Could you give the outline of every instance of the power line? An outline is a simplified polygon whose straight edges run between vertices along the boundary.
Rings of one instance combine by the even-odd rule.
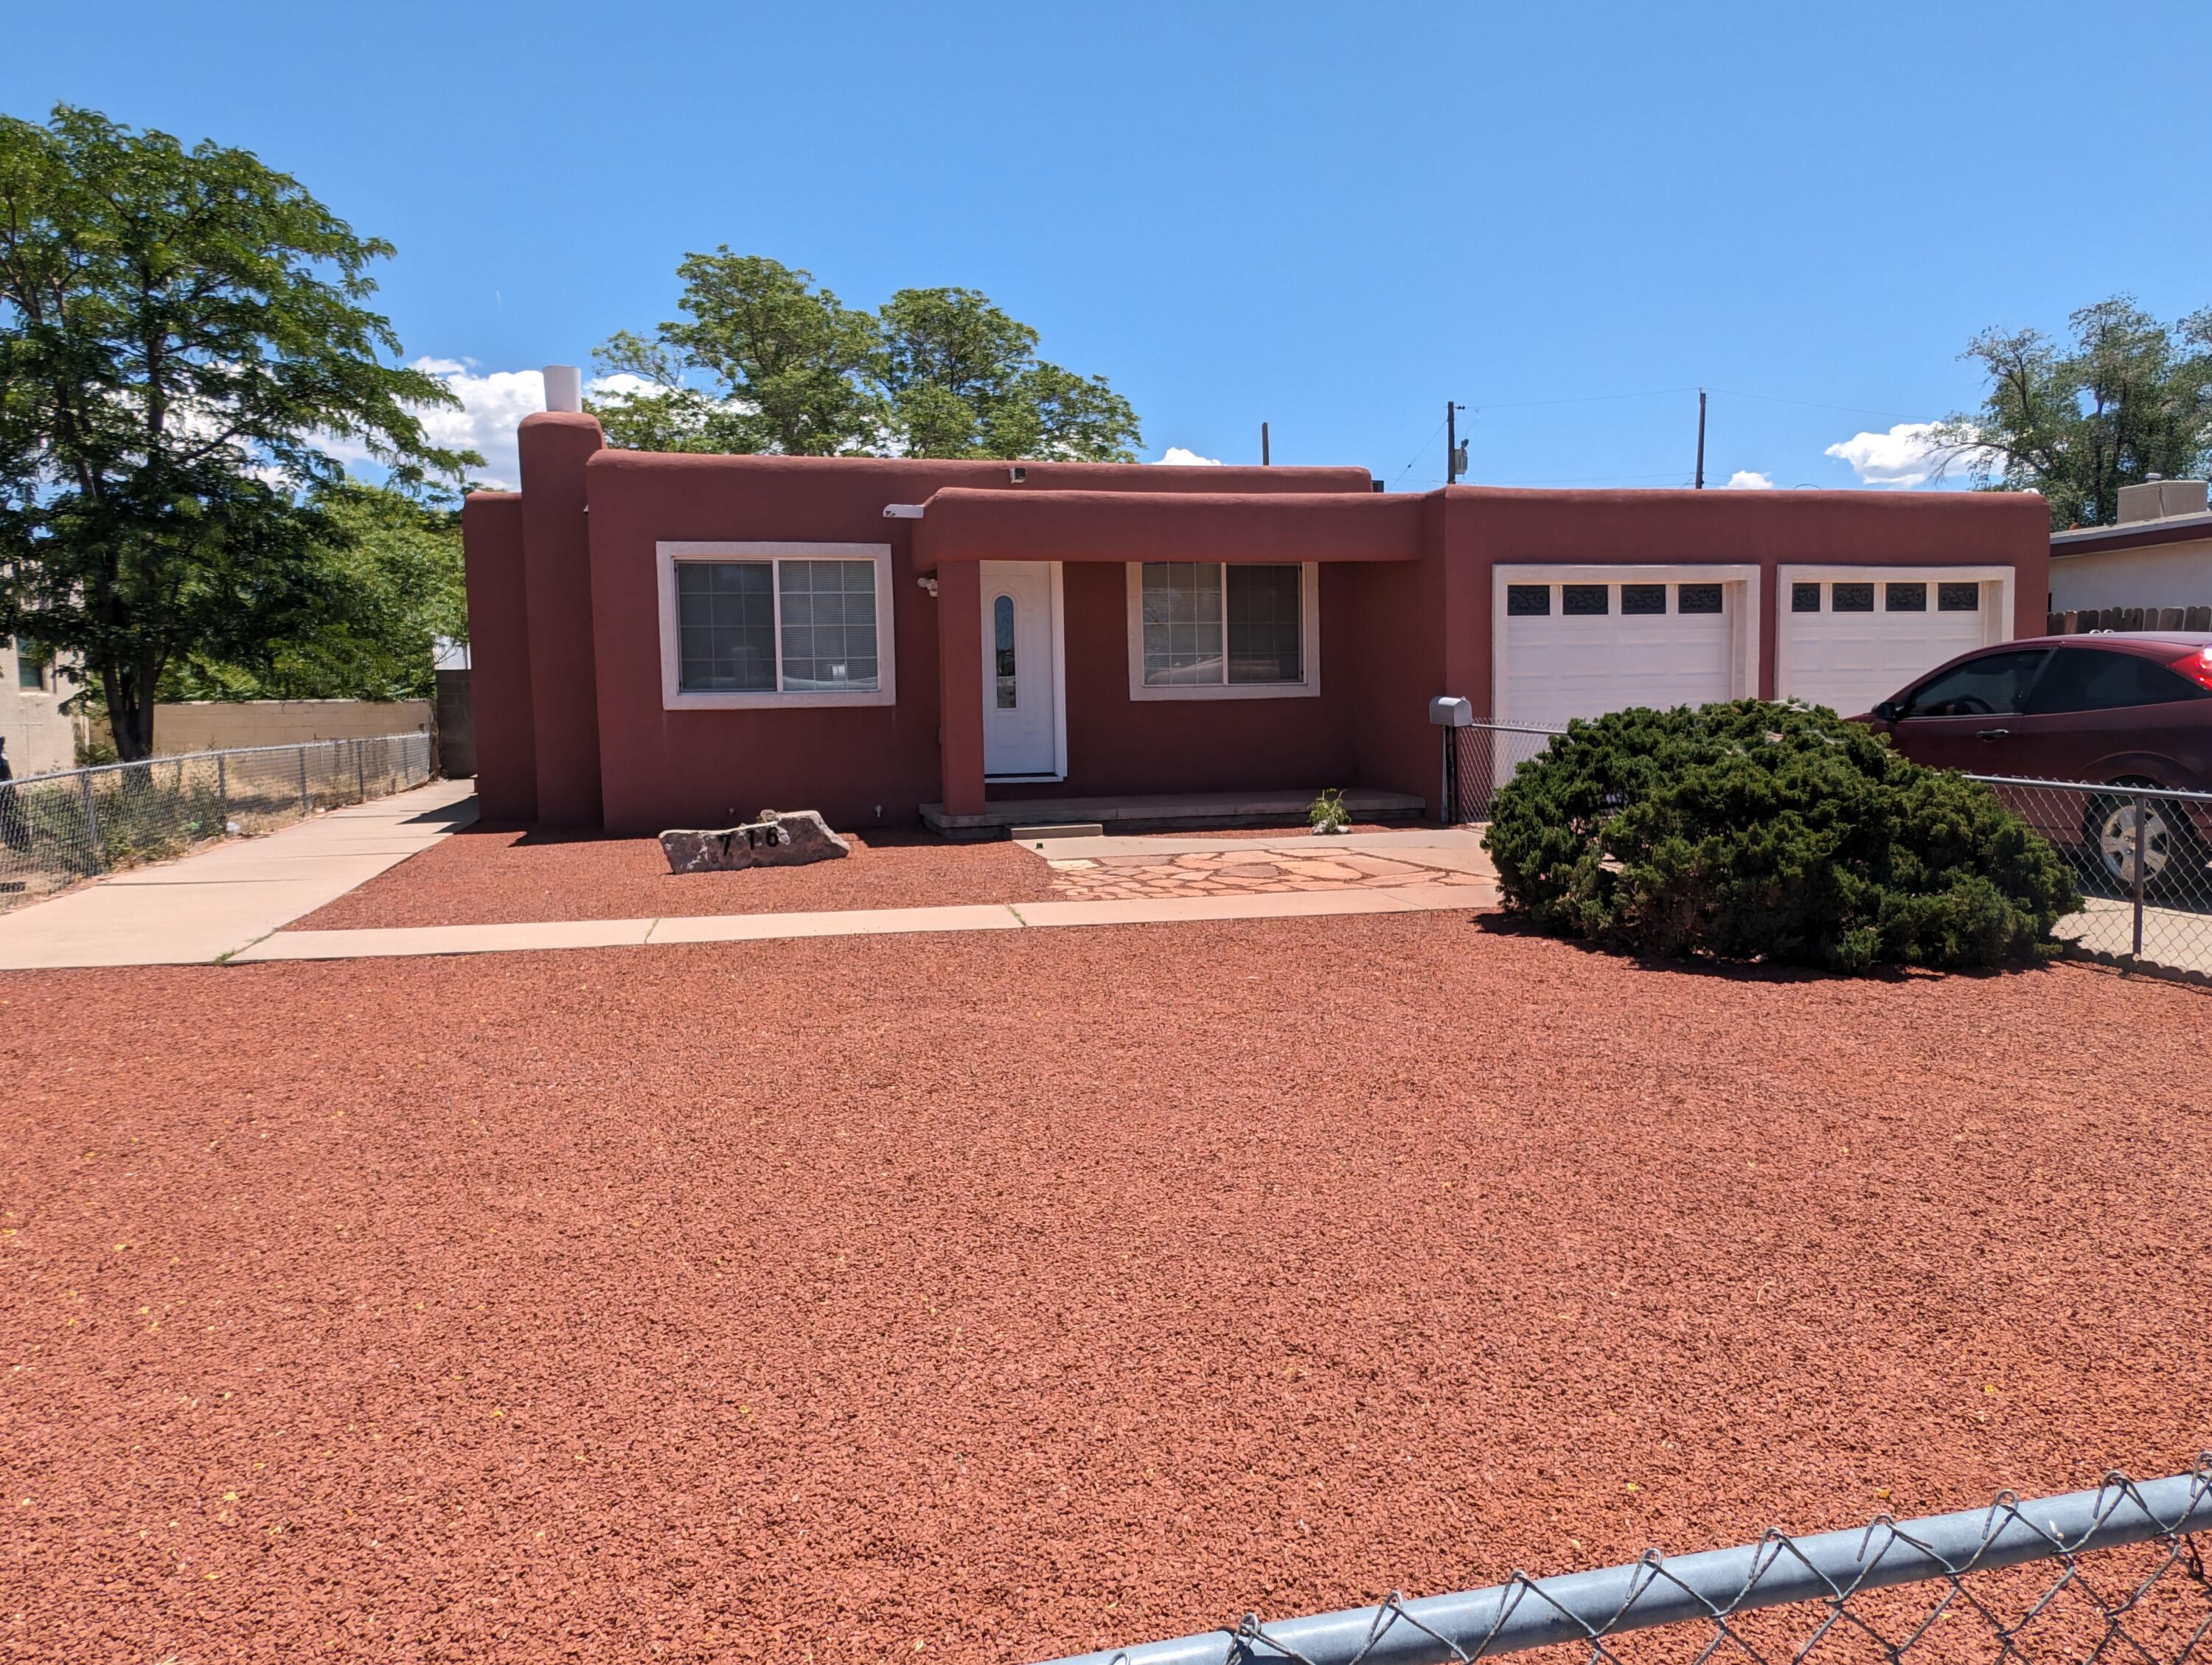
[[[1716,388],[1710,391],[1755,400],[1850,413],[1888,416],[1905,421],[1924,420],[1903,412],[1804,400],[1724,389]]]
[[[1422,443],[1413,456],[1401,471],[1401,478],[1416,465],[1426,451],[1428,444],[1432,443],[1437,436],[1444,428],[1446,422],[1440,420],[1436,428]]]

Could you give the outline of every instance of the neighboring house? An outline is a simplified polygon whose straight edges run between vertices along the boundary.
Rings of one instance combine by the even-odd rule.
[[[5,737],[8,760],[16,777],[70,769],[76,763],[74,720],[61,707],[76,688],[66,670],[52,653],[33,643],[0,637],[0,737]]]
[[[1471,487],[1381,495],[1365,470],[650,454],[608,449],[589,416],[560,410],[520,424],[521,492],[472,495],[465,511],[478,789],[487,817],[634,832],[729,823],[764,807],[819,809],[841,825],[1033,821],[1050,799],[1363,787],[1434,805],[1440,748],[1426,714],[1431,696],[1466,696],[1479,718],[1542,725],[1625,706],[1792,695],[1858,712],[1959,651],[2042,629],[2048,549],[2045,506],[2029,494],[1521,490]]]
[[[2051,537],[2050,611],[2055,614],[2118,609],[2194,608],[2212,605],[2212,512],[2209,513],[2205,481],[2160,481],[2120,489],[2116,524],[2056,533]]]

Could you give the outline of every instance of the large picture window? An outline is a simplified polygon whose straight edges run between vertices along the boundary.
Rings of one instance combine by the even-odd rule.
[[[1252,697],[1317,691],[1314,670],[1315,568],[1291,563],[1146,562],[1132,572],[1133,697]]]
[[[887,548],[872,545],[662,544],[664,701],[670,708],[890,702]]]

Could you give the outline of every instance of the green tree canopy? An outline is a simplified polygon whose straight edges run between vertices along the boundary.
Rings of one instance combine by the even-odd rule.
[[[1083,377],[1036,357],[1037,334],[971,289],[902,289],[873,314],[848,307],[807,272],[762,257],[732,255],[726,246],[712,254],[691,254],[679,267],[685,320],[663,323],[650,338],[624,331],[611,337],[595,355],[602,374],[637,378],[637,386],[592,404],[612,443],[627,448],[815,455],[866,454],[1133,461],[1141,435],[1133,408],[1099,376]]]
[[[1980,363],[1990,378],[1990,391],[1979,412],[1955,414],[1939,425],[1933,437],[1944,464],[1965,466],[1978,487],[2040,491],[2048,500],[2054,529],[2114,523],[2120,488],[2158,477],[2200,477],[2212,463],[2212,307],[2166,325],[2124,294],[2071,314],[2071,341],[2059,342],[2033,329],[1986,331],[1972,341],[1965,357]]]
[[[436,377],[387,363],[399,348],[387,319],[363,306],[376,287],[366,272],[391,246],[359,235],[299,185],[245,151],[124,128],[92,112],[61,106],[45,125],[0,117],[0,635],[26,635],[77,657],[105,702],[120,755],[132,760],[151,752],[155,699],[167,671],[193,659],[252,664],[274,642],[301,641],[343,607],[330,556],[350,534],[331,502],[343,470],[325,447],[347,440],[386,466],[403,491],[482,459],[430,445],[415,411],[453,399]]]
[[[160,690],[162,699],[282,699],[346,698],[377,701],[428,697],[434,692],[434,659],[440,641],[467,640],[465,571],[458,511],[387,488],[347,480],[318,493],[314,502],[325,532],[307,552],[313,570],[302,580],[319,591],[321,604],[302,612],[289,632],[216,642],[172,665]]]

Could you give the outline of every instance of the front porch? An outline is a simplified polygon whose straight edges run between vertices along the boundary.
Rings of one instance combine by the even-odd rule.
[[[1006,837],[1014,827],[1093,824],[1118,832],[1286,825],[1303,822],[1320,787],[1285,790],[987,800],[979,811],[950,814],[942,803],[921,805],[921,819],[933,830],[952,840],[977,841]],[[1344,803],[1353,821],[1415,820],[1425,814],[1428,803],[1415,794],[1354,787],[1344,792]]]

